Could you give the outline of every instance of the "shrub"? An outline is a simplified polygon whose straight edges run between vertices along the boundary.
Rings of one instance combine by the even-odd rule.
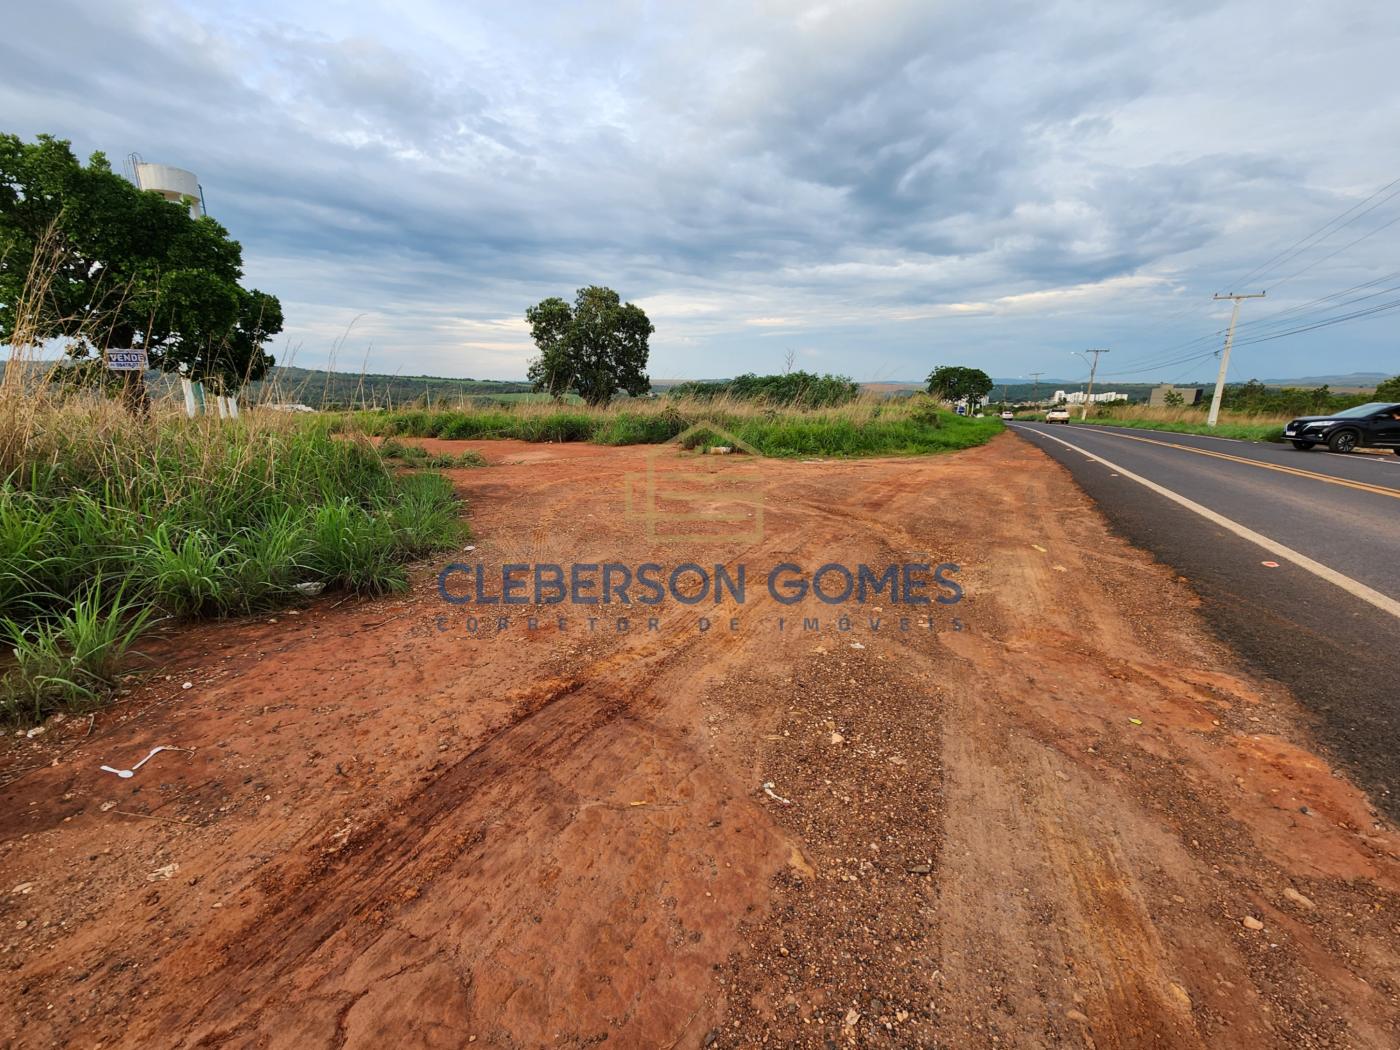
[[[315,580],[368,595],[398,589],[407,583],[403,562],[457,542],[463,532],[451,486],[441,477],[390,470],[371,444],[326,420],[251,415],[236,421],[162,414],[139,420],[89,396],[32,400],[0,387],[0,614],[12,654],[0,657],[2,710],[34,718],[62,702],[81,703],[100,695],[110,677],[84,639],[108,637],[116,657],[150,616],[222,616],[275,606],[295,595],[296,584]],[[407,420],[385,415],[380,422],[400,428],[433,425],[433,414],[417,413]],[[476,461],[457,455],[452,465]]]
[[[963,448],[983,442],[1003,430],[998,419],[970,419],[942,410],[932,398],[919,396],[897,401],[859,400],[833,407],[809,409],[717,398],[629,401],[608,409],[564,408],[554,405],[524,404],[508,410],[463,408],[452,412],[442,435],[476,438],[497,437],[536,441],[591,441],[605,445],[660,444],[673,439],[697,423],[709,423],[768,456],[847,456],[929,453]],[[372,425],[382,432],[402,433],[401,427],[429,425],[415,413],[389,414],[372,419]],[[691,447],[718,442],[710,432],[686,443]],[[406,453],[385,441],[389,455],[409,460],[416,453]]]
[[[808,408],[833,407],[856,400],[860,392],[858,385],[847,377],[828,374],[819,375],[802,371],[794,371],[781,374],[760,376],[750,373],[725,381],[697,381],[678,384],[667,392],[670,397],[710,401],[723,398],[771,405]]]

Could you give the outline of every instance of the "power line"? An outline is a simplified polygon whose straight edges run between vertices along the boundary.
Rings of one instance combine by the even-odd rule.
[[[1177,377],[1172,380],[1170,385],[1174,386],[1183,381],[1188,374],[1196,369],[1195,363],[1186,365],[1188,366],[1180,372]],[[1216,355],[1213,352],[1202,355],[1194,360],[1199,360],[1212,358]]]
[[[1203,356],[1214,356],[1219,350],[1213,349],[1201,353],[1200,346],[1207,343],[1214,343],[1217,338],[1223,334],[1223,329],[1207,335],[1195,338],[1177,346],[1174,353],[1155,356],[1150,359],[1140,360],[1134,363],[1130,362],[1131,367],[1118,371],[1106,373],[1107,377],[1138,374],[1142,372],[1167,367]]]
[[[1346,300],[1348,294],[1372,288],[1400,275],[1399,271],[1237,325],[1240,298],[1259,296],[1215,295],[1215,299],[1233,299],[1234,305],[1223,351],[1200,352],[1200,348],[1221,336],[1220,330],[1155,349],[1136,359],[1122,362],[1130,367],[1104,375],[1111,377],[1130,376],[1183,364],[1189,365],[1217,355],[1222,359],[1211,411],[1211,423],[1215,420],[1237,327],[1246,331],[1237,345],[1253,345],[1400,309],[1400,300],[1388,301],[1328,318],[1328,312],[1361,303],[1400,289],[1400,284]],[[1395,178],[1236,280],[1237,287],[1254,278],[1274,271],[1400,196],[1400,177]],[[1400,222],[1400,214],[1270,284],[1272,291]],[[1095,354],[1092,378],[1099,359]]]
[[[1240,322],[1238,328],[1242,333],[1248,330],[1247,338],[1240,338],[1237,346],[1266,341],[1264,335],[1283,326],[1299,326],[1291,330],[1298,332],[1309,330],[1311,322],[1329,320],[1326,315],[1330,311],[1372,299],[1400,289],[1400,284],[1385,287],[1348,299],[1342,298],[1352,292],[1372,289],[1386,281],[1400,278],[1399,270],[1249,321]],[[1221,329],[1163,349],[1160,353],[1130,363],[1132,367],[1105,374],[1111,377],[1139,374],[1217,354],[1213,349],[1206,355],[1191,354],[1186,351],[1213,341],[1225,333]]]
[[[1320,263],[1329,260],[1344,251],[1386,229],[1400,221],[1400,214],[1396,217],[1338,249],[1318,259],[1299,270],[1273,283],[1270,287],[1274,289],[1300,275],[1307,272]]]
[[[1302,238],[1233,282],[1236,287],[1241,286],[1258,275],[1269,272],[1269,267],[1292,258],[1335,233],[1396,196],[1398,189],[1372,207],[1348,219],[1347,217],[1393,187],[1400,186],[1400,176],[1377,190],[1362,201],[1350,207],[1318,229]],[[1346,218],[1340,226],[1333,225]]]
[[[1124,377],[1140,375],[1145,373],[1158,372],[1180,365],[1194,365],[1194,363],[1217,357],[1219,350],[1209,350],[1202,352],[1197,352],[1146,366],[1110,373],[1105,373],[1105,378],[1121,381]]]
[[[1308,310],[1312,307],[1339,298],[1352,292],[1369,288],[1388,280],[1400,278],[1400,270],[1390,273],[1308,301],[1303,303],[1267,314],[1252,321],[1243,323],[1240,327],[1249,327],[1272,322],[1273,319]]]
[[[1240,286],[1252,278],[1277,268],[1279,264],[1290,261],[1400,195],[1400,177],[1397,177],[1273,256],[1235,281],[1235,286]],[[1276,289],[1400,221],[1398,216],[1337,249],[1319,258],[1273,283],[1270,289]],[[1200,344],[1218,337],[1222,333],[1218,330],[1209,334],[1150,351],[1137,359],[1140,363],[1132,371],[1148,370],[1157,366],[1156,359],[1161,355]],[[1289,309],[1299,311],[1332,297],[1324,298]],[[1181,315],[1184,311],[1177,311],[1168,320]],[[1244,324],[1256,324],[1266,318]],[[1132,374],[1127,371],[1112,374]]]
[[[1252,345],[1319,329],[1353,320],[1365,318],[1400,308],[1400,299],[1395,299],[1365,309],[1280,332],[1257,336],[1250,339],[1241,340],[1239,345]]]
[[[1285,329],[1293,331],[1309,327],[1314,324],[1336,320],[1334,316],[1329,316],[1329,312],[1364,303],[1395,292],[1400,291],[1400,285],[1394,285],[1366,295],[1359,296],[1338,303],[1324,311],[1275,321],[1263,328],[1246,333],[1246,337],[1252,341],[1262,341],[1266,338],[1278,334]],[[1354,312],[1358,316],[1364,316],[1369,306]],[[1354,316],[1350,313],[1342,316]]]

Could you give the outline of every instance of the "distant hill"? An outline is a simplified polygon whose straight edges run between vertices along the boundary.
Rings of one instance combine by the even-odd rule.
[[[441,377],[338,372],[278,366],[263,380],[248,385],[242,393],[249,401],[296,402],[319,408],[434,404],[459,401],[465,398],[490,398],[512,395],[516,398],[531,391],[529,382],[445,378]]]
[[[263,380],[249,384],[240,391],[240,399],[246,403],[301,403],[314,408],[381,407],[447,403],[455,403],[464,399],[496,399],[517,400],[529,395],[532,388],[526,380],[506,381],[341,372],[278,366]],[[181,397],[177,376],[150,370],[146,375],[147,388],[153,398]],[[44,373],[55,364],[50,361],[31,361],[24,366],[37,373]],[[0,378],[4,375],[6,363],[0,359]]]
[[[1314,376],[1290,379],[1267,379],[1261,380],[1266,386],[1314,387],[1324,385],[1371,388],[1390,377],[1388,374],[1375,372],[1357,372],[1355,373]]]

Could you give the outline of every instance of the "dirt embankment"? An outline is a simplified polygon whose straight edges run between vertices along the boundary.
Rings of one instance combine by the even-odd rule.
[[[182,629],[144,646],[160,670],[116,707],[8,745],[0,817],[0,1038],[15,1046],[452,1047],[1048,1046],[1391,1047],[1400,1042],[1396,838],[1357,792],[1312,751],[1290,697],[1247,676],[1200,630],[1188,585],[1112,537],[1064,472],[1034,450],[1007,438],[956,457],[840,463],[681,461],[665,450],[474,443],[494,465],[457,474],[478,539],[461,557],[498,582],[502,564],[690,562],[749,566],[747,601],[632,609],[622,633],[613,607],[492,610],[444,604],[426,567],[409,597],[366,603],[326,601],[259,620]],[[881,600],[861,608],[774,602],[760,576],[780,564],[956,562],[965,599],[927,614]],[[680,540],[686,521],[648,525],[646,508],[678,509],[684,478],[647,488],[648,466],[712,474],[708,511],[758,491],[763,513]],[[98,770],[103,763],[125,768],[160,743],[195,749],[162,753],[127,781]]]

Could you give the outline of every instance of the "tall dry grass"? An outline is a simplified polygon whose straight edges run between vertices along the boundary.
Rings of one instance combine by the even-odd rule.
[[[1118,419],[1151,422],[1185,423],[1204,422],[1206,415],[1206,406],[1196,407],[1156,407],[1144,405],[1129,405],[1097,409],[1096,416]],[[1219,416],[1221,422],[1242,425],[1282,425],[1294,417],[1290,413],[1256,413],[1222,409]]]
[[[100,360],[77,370],[38,356],[46,346],[40,321],[53,277],[52,252],[39,251],[15,307],[9,358],[0,390],[0,718],[37,721],[53,709],[99,703],[111,689],[123,655],[149,623],[158,618],[231,614],[277,605],[324,586],[372,594],[405,586],[404,562],[459,541],[464,532],[451,487],[440,475],[392,470],[364,437],[332,434],[329,421],[254,411],[236,420],[209,415],[190,420],[172,399],[132,412],[133,401],[116,401]]]
[[[1293,417],[1289,414],[1257,413],[1221,410],[1216,427],[1207,425],[1206,409],[1202,407],[1157,407],[1137,405],[1100,407],[1090,413],[1087,423],[1197,434],[1257,441],[1278,441],[1282,439],[1283,425]]]

